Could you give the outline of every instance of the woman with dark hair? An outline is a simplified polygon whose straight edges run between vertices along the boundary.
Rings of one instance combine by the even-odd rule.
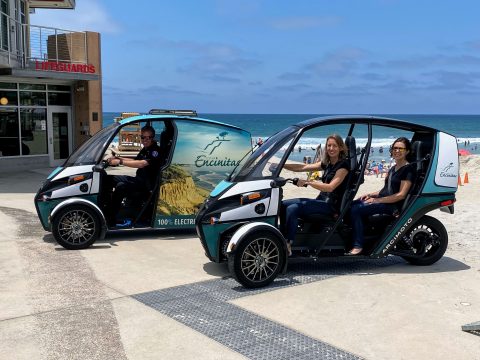
[[[347,175],[349,171],[349,164],[347,160],[348,149],[340,136],[333,134],[327,137],[326,144],[326,149],[323,154],[323,157],[316,162],[311,164],[285,164],[284,168],[291,171],[300,172],[323,171],[321,180],[298,180],[296,186],[301,187],[310,186],[320,191],[319,196],[315,199],[300,198],[287,200],[282,203],[282,218],[283,222],[282,227],[288,240],[287,244],[289,255],[291,255],[291,244],[293,243],[298,224],[298,218],[310,214],[333,214],[339,210],[341,199],[345,190]]]
[[[352,203],[351,212],[351,216],[353,235],[353,248],[347,255],[357,255],[362,252],[364,245],[364,220],[369,216],[375,214],[393,214],[400,209],[411,187],[415,177],[415,169],[407,162],[407,157],[411,150],[411,144],[409,140],[404,137],[397,138],[390,148],[390,153],[396,164],[391,167],[385,179],[384,187],[379,191],[363,195]]]

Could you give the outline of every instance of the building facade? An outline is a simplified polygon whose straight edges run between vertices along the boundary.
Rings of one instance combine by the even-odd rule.
[[[59,166],[76,147],[102,128],[101,57],[99,33],[86,31],[76,31],[30,25],[30,14],[38,8],[55,10],[61,8],[75,9],[75,0],[0,0],[1,5],[0,12],[0,171],[19,170],[34,167]]]

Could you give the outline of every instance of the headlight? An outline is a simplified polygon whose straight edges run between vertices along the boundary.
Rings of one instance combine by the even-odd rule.
[[[72,185],[77,183],[82,182],[92,177],[92,173],[84,173],[86,174],[81,174],[70,176],[67,181],[68,185]]]
[[[252,192],[244,194],[240,197],[240,205],[245,205],[259,200],[269,196],[270,192],[270,190],[262,190],[260,191]]]

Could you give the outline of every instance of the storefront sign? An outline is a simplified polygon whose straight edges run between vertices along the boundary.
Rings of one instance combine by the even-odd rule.
[[[91,64],[79,64],[65,63],[50,61],[35,61],[35,70],[44,71],[56,71],[60,72],[83,73],[87,73],[94,74],[96,71],[95,66]]]

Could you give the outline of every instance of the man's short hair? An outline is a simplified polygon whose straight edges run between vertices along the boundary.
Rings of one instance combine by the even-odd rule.
[[[142,127],[141,130],[142,134],[144,132],[150,132],[152,137],[156,136],[155,135],[155,131],[153,127],[149,125],[146,125]]]

